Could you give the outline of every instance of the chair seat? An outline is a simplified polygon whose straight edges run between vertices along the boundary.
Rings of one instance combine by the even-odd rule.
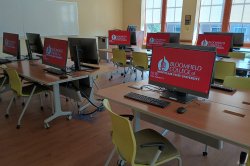
[[[167,139],[157,132],[151,129],[145,129],[135,133],[136,144],[137,146],[137,150],[135,161],[135,163],[140,165],[144,164],[145,165],[149,165],[152,160],[158,149],[158,146],[152,147],[141,148],[140,145],[147,143],[161,142],[165,144],[165,147],[157,161],[156,164],[161,164],[161,162],[165,162],[166,160],[170,160],[175,157],[179,155],[180,155],[176,148],[170,143]]]
[[[48,88],[44,86],[35,84],[29,84],[31,85],[24,86],[22,90],[22,96],[30,96],[30,95],[32,91],[34,86],[36,85],[36,88],[34,94],[37,94],[43,91],[48,90]]]

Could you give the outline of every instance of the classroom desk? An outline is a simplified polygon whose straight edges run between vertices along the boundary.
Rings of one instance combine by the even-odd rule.
[[[146,81],[135,83],[129,83],[111,87],[97,91],[97,95],[130,108],[134,111],[135,118],[134,127],[136,131],[140,129],[140,119],[144,120],[167,129],[185,136],[215,148],[220,149],[223,147],[223,141],[224,141],[249,149],[250,145],[250,105],[246,105],[244,109],[240,108],[237,104],[233,103],[228,104],[227,98],[224,102],[223,99],[225,93],[211,90],[213,94],[211,95],[209,100],[199,98],[192,102],[185,105],[174,101],[169,101],[172,103],[164,109],[132,100],[124,98],[124,95],[130,92],[135,92],[157,98],[159,98],[159,94],[151,91],[143,91],[130,88],[127,86],[132,84],[143,85],[148,83]],[[242,95],[246,97],[249,96],[250,92],[238,92],[236,96],[232,95],[232,100]],[[181,106],[185,106],[187,110],[184,114],[180,114],[176,113],[176,109]],[[226,105],[217,100],[219,97]],[[211,101],[212,99],[216,102]]]
[[[237,49],[233,49],[233,52],[241,52],[250,53],[250,48],[245,48],[241,47]]]
[[[54,75],[46,72],[43,69],[47,67],[47,66],[43,64],[38,60],[32,60],[30,61],[27,60],[23,61],[16,61],[5,65],[9,68],[14,68],[17,72],[19,75],[28,80],[47,86],[52,86],[53,88],[53,96],[54,110],[54,114],[43,121],[46,128],[49,127],[49,122],[56,118],[60,116],[67,116],[71,119],[71,112],[63,112],[61,106],[60,95],[59,84],[62,83],[77,80],[91,76],[92,76],[106,72],[110,72],[110,71],[114,70],[113,67],[106,66],[104,65],[100,65],[100,69],[98,69],[90,71],[79,71],[70,73],[66,79],[60,79],[59,76]]]
[[[147,55],[152,55],[152,51],[148,51],[147,49],[143,49],[138,47],[132,47],[133,49],[133,51],[129,51],[127,52],[126,50],[127,55],[131,55],[132,52],[141,52],[149,54]],[[99,49],[97,50],[101,52],[112,53],[112,48],[107,48],[109,49]]]
[[[230,62],[235,62],[236,64],[236,69],[248,71],[250,71],[250,58],[239,59],[235,58],[222,58],[221,61]]]

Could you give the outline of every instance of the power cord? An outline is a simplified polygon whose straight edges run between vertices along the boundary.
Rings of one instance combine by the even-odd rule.
[[[84,91],[82,91],[78,88],[72,83],[67,83],[67,86],[70,86],[74,88],[75,90],[80,91],[80,94],[85,98],[89,101],[88,102],[96,108],[94,111],[87,113],[83,113],[80,115],[90,115],[95,113],[96,112],[100,112],[104,110],[104,107],[102,103],[100,106],[98,106],[90,100],[88,96],[86,95]],[[98,99],[101,100],[102,102],[102,99]]]

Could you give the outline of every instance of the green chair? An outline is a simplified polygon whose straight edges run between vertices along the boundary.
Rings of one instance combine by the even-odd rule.
[[[9,83],[10,87],[13,92],[13,95],[7,108],[5,117],[8,118],[9,116],[9,112],[12,104],[16,96],[17,97],[28,97],[28,99],[19,117],[17,125],[17,129],[21,128],[20,127],[21,121],[24,114],[28,106],[33,95],[38,94],[40,93],[48,90],[48,88],[44,86],[37,84],[33,83],[26,86],[23,86],[20,78],[16,70],[10,68],[6,68],[8,69],[5,69],[9,78]],[[43,109],[42,105],[41,108],[42,109]],[[42,100],[41,101],[42,103]]]
[[[232,58],[243,59],[245,58],[245,53],[239,52],[229,52],[228,56]]]
[[[149,70],[148,59],[147,53],[137,52],[133,52],[132,55],[132,65],[136,70],[136,71],[138,70],[142,72],[142,75],[141,76],[143,80],[144,71],[148,71]],[[136,74],[135,81],[137,78],[137,71]]]
[[[115,146],[108,159],[104,166],[109,166],[109,163],[114,154],[115,150],[117,151],[121,159],[118,163],[121,165],[128,163],[133,166],[144,166],[148,165],[153,166],[160,165],[174,159],[178,160],[179,165],[182,165],[182,162],[179,151],[164,137],[159,133],[154,130],[150,129],[144,129],[134,133],[130,122],[127,118],[120,116],[113,112],[110,105],[108,100],[104,99],[103,103],[105,107],[108,111],[111,118],[112,124],[112,141]]]
[[[220,81],[223,81],[224,80],[226,76],[235,76],[236,74],[236,66],[235,62],[229,62],[221,61],[217,61],[215,62],[214,71],[214,79],[216,79]]]
[[[224,86],[227,87],[238,89],[243,90],[250,90],[250,78],[235,76],[226,76],[223,83]]]
[[[126,68],[127,66],[129,70],[129,68],[131,65],[130,66],[130,61],[127,61],[126,53],[125,50],[122,50],[115,48],[112,50],[113,57],[112,62],[113,60],[114,65],[118,67],[123,67],[124,69],[124,73],[120,73],[122,74],[120,75],[125,77],[126,73],[127,73]],[[113,77],[111,72],[111,76],[109,80],[111,80]]]

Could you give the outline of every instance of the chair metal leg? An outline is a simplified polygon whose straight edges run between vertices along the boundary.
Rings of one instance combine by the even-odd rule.
[[[41,110],[43,110],[43,104],[42,95],[40,94],[39,93],[40,103],[41,107],[40,105]]]
[[[7,78],[5,76],[4,79],[1,85],[0,86],[0,91],[3,86]]]
[[[14,93],[7,108],[5,116],[7,119],[9,116],[9,111],[14,100],[16,96],[15,93]]]
[[[203,153],[203,156],[207,156],[208,152],[208,147],[209,146],[205,145],[205,149]]]
[[[15,128],[19,129],[20,127],[21,121],[24,114],[26,110],[28,105],[29,105],[31,99],[35,91],[36,87],[37,86],[34,86],[30,95],[28,99],[26,104],[25,105],[25,106],[22,111],[22,112],[19,117],[17,125],[17,127]]]
[[[178,166],[182,166],[182,161],[181,157],[177,157],[178,162]]]
[[[111,160],[114,155],[115,151],[115,147],[114,147],[109,156],[106,162],[105,161],[105,166],[109,166],[109,164]]]

